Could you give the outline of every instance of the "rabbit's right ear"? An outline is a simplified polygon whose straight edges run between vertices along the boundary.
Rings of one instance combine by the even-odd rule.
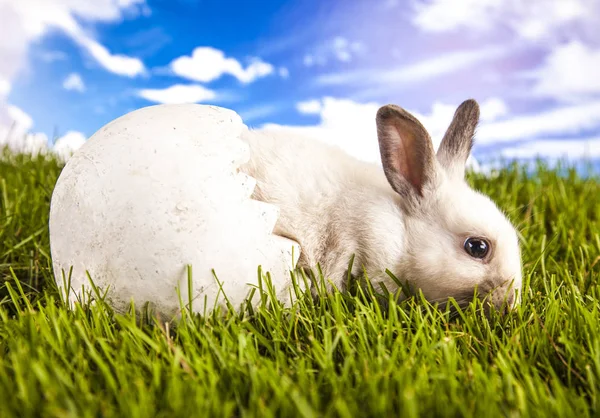
[[[405,197],[418,196],[423,196],[424,188],[432,181],[435,174],[435,152],[429,134],[419,121],[407,111],[395,105],[387,105],[380,108],[377,113],[376,120],[379,145],[384,171],[389,183],[396,192]]]
[[[455,178],[464,178],[466,162],[470,154],[473,144],[473,138],[479,119],[480,112],[478,103],[474,99],[470,99],[463,102],[456,110],[452,121],[448,129],[441,142],[437,155],[438,160],[449,175]]]

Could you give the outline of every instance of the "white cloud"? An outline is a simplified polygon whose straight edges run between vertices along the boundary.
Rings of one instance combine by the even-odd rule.
[[[182,77],[196,81],[205,82],[209,82],[217,79],[223,75],[228,74],[234,76],[241,82],[246,84],[271,74],[274,72],[274,67],[258,58],[253,58],[245,69],[240,62],[234,58],[226,57],[223,51],[210,47],[196,47],[192,52],[192,56],[182,56],[177,58],[170,63],[170,67],[173,73]]]
[[[577,40],[557,46],[547,57],[544,64],[538,70],[533,72],[533,76],[537,79],[533,89],[534,94],[558,99],[564,101],[574,101],[589,98],[600,93],[600,49],[594,49]]]
[[[600,158],[600,137],[594,137],[590,138],[570,138],[558,140],[537,140],[513,147],[504,148],[500,152],[501,156],[511,159],[530,159],[538,157],[544,158],[559,159],[565,158],[569,160],[593,159]]]
[[[339,36],[333,39],[332,46],[333,52],[335,56],[338,60],[343,62],[347,62],[351,60],[352,56],[348,49],[348,42],[346,38]]]
[[[361,159],[373,162],[377,162],[380,158],[376,134],[375,115],[379,107],[376,103],[361,104],[345,99],[339,99],[331,97],[325,97],[320,102],[320,124],[312,126],[289,126],[273,124],[267,124],[263,126],[264,129],[303,134],[310,136],[327,143],[339,146],[351,155]],[[313,102],[312,106],[317,107]]]
[[[502,117],[507,115],[509,111],[508,107],[505,102],[501,99],[496,97],[492,97],[480,103],[480,120],[483,122],[490,122],[498,119]]]
[[[310,54],[306,54],[303,59],[303,62],[305,66],[310,67],[315,64],[315,58]]]
[[[85,92],[85,85],[81,76],[77,73],[70,73],[65,79],[62,84],[63,88],[67,90],[71,90],[81,92]]]
[[[0,100],[4,97],[8,96],[9,93],[11,89],[11,85],[9,81],[1,77],[0,78]]]
[[[215,92],[200,85],[187,85],[177,84],[164,89],[143,89],[138,91],[139,96],[153,102],[167,104],[192,103],[197,103],[213,99],[217,96]]]
[[[140,59],[118,54],[111,54],[107,48],[96,41],[84,35],[79,35],[74,38],[80,45],[84,47],[87,51],[103,68],[112,73],[123,76],[132,77],[144,74],[146,71],[144,64]]]
[[[52,151],[60,158],[65,161],[78,149],[84,144],[86,140],[86,136],[82,133],[77,131],[68,131],[65,135],[57,139],[54,144]]]
[[[74,131],[70,131],[62,137],[56,140],[54,146],[50,147],[47,135],[43,133],[35,132],[30,132],[33,125],[33,119],[26,112],[14,105],[8,105],[6,111],[9,119],[0,124],[0,147],[7,146],[12,152],[35,155],[53,153],[57,156],[65,161],[85,142],[86,138],[82,133]]]
[[[285,67],[280,67],[278,70],[279,75],[280,77],[285,79],[289,78],[289,70]]]
[[[21,68],[25,61],[30,43],[46,34],[52,29],[57,29],[63,31],[95,58],[104,68],[117,74],[130,76],[141,74],[144,68],[142,62],[134,58],[126,57],[119,55],[111,55],[105,47],[101,45],[85,32],[76,19],[80,18],[88,22],[112,22],[121,20],[125,12],[132,14],[141,7],[145,5],[145,0],[99,0],[92,2],[84,2],[77,0],[32,0],[22,1],[0,0],[0,25],[3,29],[4,36],[0,38],[0,75],[10,80]]]
[[[346,63],[351,61],[365,50],[365,46],[362,42],[354,41],[350,41],[346,38],[342,36],[337,36],[322,43],[316,46],[311,52],[304,55],[303,62],[305,66],[310,67],[314,65],[324,65],[332,59]]]
[[[7,108],[7,112],[13,123],[14,123],[13,128],[14,131],[20,134],[23,133],[23,134],[30,130],[33,125],[33,119],[28,114],[18,107],[10,104]]]
[[[480,125],[477,132],[477,142],[482,143],[490,143],[507,142],[530,139],[542,136],[555,135],[576,135],[585,131],[600,128],[600,100],[581,104],[557,107],[549,110],[528,115],[516,116],[503,120]]]
[[[413,23],[422,30],[429,32],[443,32],[467,29],[483,32],[495,30],[499,27],[507,27],[523,39],[535,41],[552,38],[560,39],[562,34],[569,33],[576,26],[592,29],[597,26],[599,9],[597,0],[558,0],[554,1],[542,0],[515,1],[497,0],[464,0],[460,1],[442,0],[422,0],[414,3],[414,10]]]
[[[14,152],[20,152],[34,154],[45,152],[48,144],[48,139],[46,135],[42,133],[30,133],[33,123],[31,116],[16,106],[12,105],[7,105],[5,111],[0,120],[0,146],[7,146]]]
[[[490,17],[500,10],[503,0],[466,0],[457,2],[453,2],[445,0],[435,0],[427,2],[422,1],[414,3],[415,14],[412,21],[420,28],[426,31],[435,32],[443,32],[453,30],[462,27],[477,28],[483,30],[489,25]]]
[[[296,103],[296,108],[300,113],[307,114],[318,114],[322,111],[322,106],[321,101],[315,99],[313,100],[304,101]]]
[[[244,83],[248,83],[252,82],[257,79],[264,77],[273,73],[274,69],[272,65],[261,60],[257,58],[253,60],[245,70],[244,72],[240,72],[237,77],[240,81]]]
[[[12,135],[6,140],[6,144],[12,152],[35,155],[47,153],[48,147],[48,137],[43,133],[28,133],[21,136]]]
[[[347,84],[382,85],[389,89],[390,84],[398,85],[419,82],[434,78],[441,75],[451,73],[483,61],[495,59],[500,57],[508,52],[506,48],[495,46],[478,50],[453,52],[443,55],[417,62],[389,69],[374,68],[325,74],[316,78],[316,83],[320,85],[342,85]]]

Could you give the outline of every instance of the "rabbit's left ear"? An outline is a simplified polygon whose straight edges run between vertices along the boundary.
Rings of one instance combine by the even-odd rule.
[[[424,190],[433,180],[436,174],[435,153],[429,134],[420,122],[407,111],[396,105],[387,105],[380,108],[377,113],[376,121],[380,152],[384,171],[389,183],[396,192],[405,197],[413,197],[418,199],[423,197]]]
[[[457,108],[452,121],[442,140],[439,148],[437,152],[437,159],[451,177],[456,178],[464,178],[465,166],[473,145],[473,139],[476,127],[479,120],[479,105],[473,98],[465,101]]]

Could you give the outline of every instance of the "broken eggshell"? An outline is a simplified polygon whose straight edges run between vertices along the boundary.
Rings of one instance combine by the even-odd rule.
[[[192,104],[149,106],[129,113],[111,122],[99,130],[71,157],[61,173],[52,195],[49,224],[51,253],[55,278],[59,287],[71,304],[82,299],[91,288],[87,272],[100,291],[106,293],[106,300],[118,313],[127,310],[132,300],[138,308],[147,302],[159,313],[173,315],[191,299],[193,312],[206,312],[225,300],[219,284],[213,275],[213,268],[228,300],[237,308],[244,300],[253,285],[258,285],[258,266],[271,273],[272,283],[282,301],[288,301],[291,281],[289,272],[295,263],[300,250],[297,243],[271,234],[279,215],[277,206],[249,199],[256,183],[254,179],[238,171],[238,167],[249,160],[249,146],[239,137],[247,128],[235,111],[213,106]],[[188,265],[192,267],[191,297],[188,293]],[[70,289],[67,288],[71,266]]]

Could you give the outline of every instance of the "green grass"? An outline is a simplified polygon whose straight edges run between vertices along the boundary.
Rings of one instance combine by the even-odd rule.
[[[0,162],[0,327],[0,417],[54,416],[58,417],[115,416],[139,417],[210,416],[361,416],[600,416],[600,181],[596,178],[581,179],[572,170],[565,177],[540,165],[530,178],[517,166],[505,170],[493,179],[471,176],[473,185],[493,197],[515,222],[521,230],[526,284],[522,306],[510,315],[483,317],[475,303],[451,321],[447,310],[433,307],[416,298],[397,304],[391,295],[386,305],[374,304],[370,295],[332,293],[318,302],[306,297],[287,310],[266,302],[256,311],[203,318],[185,315],[178,329],[132,315],[117,315],[102,304],[90,309],[66,310],[57,295],[50,269],[47,223],[51,191],[61,167],[55,160],[5,155]]]

